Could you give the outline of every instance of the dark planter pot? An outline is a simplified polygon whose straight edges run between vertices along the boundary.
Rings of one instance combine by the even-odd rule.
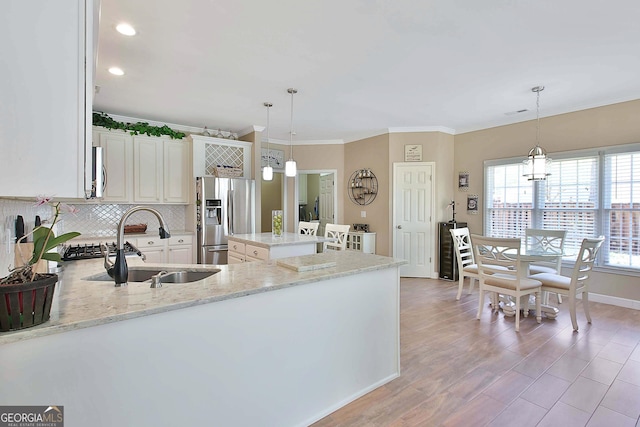
[[[0,285],[0,332],[15,330],[31,327],[42,323],[49,320],[52,301],[56,283],[58,282],[58,276],[55,274],[42,274],[41,279],[30,282],[20,284]]]

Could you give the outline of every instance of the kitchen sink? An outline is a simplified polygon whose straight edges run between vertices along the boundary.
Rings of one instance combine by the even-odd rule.
[[[169,272],[161,277],[161,283],[187,283],[196,281],[204,279],[220,271],[221,270],[209,270],[207,271],[183,271]]]
[[[160,273],[164,273],[160,278],[161,283],[188,283],[204,279],[221,271],[218,269],[211,269],[196,271],[161,269],[155,268],[151,269],[139,268],[134,267],[128,270],[128,282],[144,282],[150,280],[154,276]],[[108,274],[104,273],[99,274],[87,277],[83,280],[96,281],[115,281]]]

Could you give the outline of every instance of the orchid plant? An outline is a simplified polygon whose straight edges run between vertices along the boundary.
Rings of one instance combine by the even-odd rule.
[[[18,283],[31,282],[38,278],[33,266],[37,264],[40,260],[44,260],[58,262],[62,261],[59,253],[49,251],[57,246],[81,234],[77,232],[71,232],[63,234],[59,236],[55,236],[53,229],[60,218],[61,212],[66,212],[75,214],[79,211],[76,207],[59,202],[52,202],[52,197],[48,196],[37,196],[35,207],[46,205],[50,205],[54,211],[53,218],[48,226],[41,225],[37,227],[30,233],[22,237],[18,242],[24,241],[28,236],[33,235],[33,251],[29,260],[23,260],[21,251],[20,255],[23,261],[23,265],[17,266],[11,270],[9,275],[0,280],[0,284],[14,284]],[[20,245],[16,249],[20,252]]]

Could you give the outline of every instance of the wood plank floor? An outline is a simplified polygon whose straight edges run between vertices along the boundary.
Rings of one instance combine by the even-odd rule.
[[[592,325],[587,324],[580,302],[578,306],[579,333],[573,333],[566,303],[560,305],[560,315],[554,320],[543,317],[542,324],[537,324],[534,316],[521,319],[520,332],[515,333],[513,317],[495,314],[486,305],[481,320],[475,320],[478,301],[477,290],[456,302],[457,283],[442,280],[403,278],[401,282],[401,377],[375,390],[315,423],[315,427],[338,426],[508,426],[640,426],[640,311],[590,302]]]

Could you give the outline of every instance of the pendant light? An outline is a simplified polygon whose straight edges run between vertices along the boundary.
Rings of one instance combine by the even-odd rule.
[[[293,158],[292,150],[293,122],[293,95],[297,93],[297,90],[293,88],[289,88],[287,91],[291,96],[291,112],[290,135],[290,159],[286,162],[285,167],[285,175],[288,177],[295,177],[297,172],[297,166],[295,161]]]
[[[530,89],[537,94],[536,115],[536,146],[528,152],[528,159],[524,162],[529,165],[530,170],[529,173],[525,174],[529,181],[534,180],[545,180],[549,173],[546,173],[546,164],[552,160],[546,156],[547,154],[545,150],[539,146],[539,106],[540,92],[544,90],[544,86],[537,86]]]
[[[267,109],[267,159],[268,165],[263,168],[262,173],[262,177],[264,181],[271,181],[273,178],[273,169],[270,164],[270,157],[271,159],[270,153],[269,130],[270,124],[269,115],[269,111],[273,104],[269,103],[268,101],[263,104]]]

